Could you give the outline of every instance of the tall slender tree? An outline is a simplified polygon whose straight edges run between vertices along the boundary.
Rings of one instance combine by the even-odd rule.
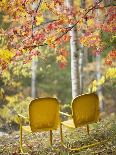
[[[101,77],[101,55],[100,54],[96,54],[96,77],[97,81],[99,81]],[[103,97],[102,92],[102,88],[100,85],[97,91],[99,97],[100,105],[100,110],[103,111],[104,110],[103,99],[102,95]],[[98,8],[96,11],[96,22],[100,23],[98,22],[101,22],[99,20],[100,12]],[[94,0],[94,4],[95,3],[98,1]]]
[[[38,62],[37,59],[33,58],[32,61],[32,69],[31,67],[32,71],[31,86],[31,94],[32,98],[35,98],[37,95],[36,80],[37,65]],[[36,14],[38,10],[42,3],[42,0],[38,0],[36,3],[36,1],[32,3],[32,10],[35,11]],[[37,15],[33,14],[32,19],[32,40],[34,36],[35,26],[36,28],[35,22],[36,24],[36,16]]]
[[[69,33],[70,33],[70,42],[71,58],[71,74],[72,90],[72,98],[74,98],[78,95],[80,94],[80,81],[79,66],[79,46],[77,44],[77,30],[76,26],[72,28]],[[66,4],[69,9],[71,9],[72,8],[74,4],[73,0],[66,0]],[[70,23],[69,27],[73,26],[71,24]],[[73,18],[75,18],[74,15]]]
[[[80,50],[79,61],[79,65],[80,79],[80,92],[82,95],[83,91],[84,84],[83,77],[84,79],[83,74],[84,60],[84,53],[87,51],[85,47],[81,44],[80,46]],[[86,0],[81,0],[80,3],[80,7],[84,9],[85,9],[86,2],[84,1]],[[80,31],[81,35],[84,34],[84,30],[82,30]]]

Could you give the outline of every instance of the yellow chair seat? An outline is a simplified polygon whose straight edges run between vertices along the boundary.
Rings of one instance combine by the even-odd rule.
[[[72,119],[66,120],[68,121],[61,122],[60,131],[61,138],[61,142],[66,149],[68,147],[63,144],[63,140],[62,127],[63,125],[70,128],[75,128],[80,127],[84,125],[86,125],[87,129],[88,136],[89,134],[89,124],[92,123],[97,122],[99,119],[99,100],[98,95],[94,94],[96,93],[91,93],[89,94],[85,94],[75,97],[75,99],[73,99],[72,104]],[[86,148],[100,144],[100,142],[96,142],[98,143],[94,143],[86,146],[83,146],[79,148],[68,148],[72,151],[76,151],[76,150],[78,151],[82,149]],[[64,116],[69,116],[69,115],[62,113],[60,113],[66,115]]]
[[[44,98],[37,98],[31,101],[29,105],[29,119],[20,114],[18,114],[20,126],[20,152],[23,153],[22,140],[22,134],[23,130],[24,130],[30,133],[37,132],[45,131],[49,131],[50,133],[50,143],[52,146],[52,130],[56,130],[59,126],[60,122],[59,111],[59,103],[56,98],[48,97]],[[29,125],[27,126],[22,126],[23,122],[23,119],[27,119],[29,121]]]
[[[74,119],[72,119],[65,121],[61,122],[61,124],[70,128],[75,128],[75,126],[73,120]]]
[[[32,132],[30,126],[22,126],[22,129],[28,132]]]

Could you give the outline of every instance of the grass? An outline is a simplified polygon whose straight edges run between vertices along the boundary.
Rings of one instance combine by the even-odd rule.
[[[115,155],[116,153],[116,115],[112,114],[101,121],[97,123],[93,124],[90,125],[90,135],[91,136],[87,135],[86,128],[84,127],[78,128],[74,130],[68,129],[64,127],[63,128],[63,133],[64,141],[65,145],[69,148],[81,147],[85,145],[92,144],[90,143],[108,140],[103,143],[96,146],[95,146],[77,151],[68,149],[64,147],[60,144],[60,135],[59,130],[55,131],[53,131],[53,147],[50,147],[49,138],[49,132],[45,132],[33,134],[28,134],[24,133],[23,136],[23,145],[24,151],[30,155],[74,155],[72,154],[79,155],[95,155],[93,154],[100,155]],[[0,154],[3,155],[19,155],[19,132],[13,132],[13,133],[6,136],[4,136],[0,137]]]

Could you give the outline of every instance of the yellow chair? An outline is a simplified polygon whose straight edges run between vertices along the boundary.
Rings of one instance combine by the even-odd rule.
[[[63,143],[62,127],[63,125],[70,128],[75,128],[80,127],[84,125],[88,126],[87,127],[87,132],[89,135],[89,124],[92,123],[97,122],[99,119],[99,101],[98,97],[95,93],[92,93],[88,94],[84,94],[77,97],[72,101],[72,115],[64,114],[66,113],[60,112],[60,113],[70,117],[70,119],[66,121],[62,122],[61,123],[60,129],[61,133],[61,143],[65,146]],[[76,149],[72,149],[74,150],[78,150],[81,148],[74,148]],[[84,148],[88,147],[87,145],[86,147],[82,147]],[[93,145],[94,144],[90,145],[93,146]]]
[[[30,104],[29,105],[29,119],[30,125],[28,126],[22,126],[23,119],[28,119],[20,114],[18,114],[19,118],[20,126],[20,149],[21,153],[23,153],[22,142],[22,130],[24,130],[30,132],[35,132],[46,131],[50,131],[50,143],[52,146],[52,130],[56,130],[58,127],[60,122],[59,111],[59,104],[57,100],[58,99],[48,97],[46,98],[39,98],[32,100]]]

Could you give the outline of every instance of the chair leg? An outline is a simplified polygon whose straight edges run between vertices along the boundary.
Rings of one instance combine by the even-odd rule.
[[[50,130],[50,144],[52,147],[52,130]]]
[[[63,143],[63,139],[62,128],[62,124],[60,124],[60,135],[61,143]]]
[[[22,124],[20,122],[20,152],[23,153],[22,142]]]
[[[89,130],[89,125],[87,123],[87,131],[88,135],[90,135]]]

